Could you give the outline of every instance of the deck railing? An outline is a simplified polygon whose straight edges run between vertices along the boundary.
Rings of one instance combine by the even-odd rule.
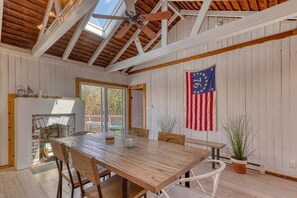
[[[96,131],[101,131],[102,124],[104,117],[103,117],[99,115],[86,115],[85,118],[85,130]],[[123,124],[122,115],[109,115],[107,124],[108,122],[109,129],[114,130],[121,128],[122,128]]]

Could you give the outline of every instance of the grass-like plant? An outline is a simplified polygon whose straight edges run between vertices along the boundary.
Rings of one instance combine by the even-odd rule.
[[[176,117],[166,116],[161,116],[158,120],[157,122],[160,128],[160,131],[163,132],[170,132],[174,131],[174,130],[176,127],[178,122]]]
[[[244,115],[239,115],[241,116],[229,117],[227,120],[223,125],[223,128],[226,134],[227,134],[228,140],[230,143],[231,149],[230,147],[231,157],[238,160],[247,160],[247,157],[254,151],[250,151],[250,147],[252,140],[253,134],[248,125],[249,125],[249,119]]]

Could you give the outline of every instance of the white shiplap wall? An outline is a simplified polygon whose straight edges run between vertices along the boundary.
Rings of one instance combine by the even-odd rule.
[[[184,85],[184,70],[200,70],[216,64],[217,68],[217,109],[218,131],[208,135],[209,140],[227,143],[226,137],[222,130],[221,124],[228,116],[244,114],[250,116],[250,125],[254,132],[252,147],[255,151],[248,161],[263,165],[266,170],[297,177],[297,169],[289,169],[289,160],[297,160],[297,36],[265,43],[201,59],[183,63],[173,66],[129,76],[130,85],[146,83],[147,87],[147,126],[151,131],[151,138],[157,138],[158,127],[157,120],[161,115],[177,115],[179,123],[176,132],[185,134],[189,137],[207,140],[207,135],[203,132],[196,132],[185,128]],[[238,35],[181,52],[163,58],[137,67],[141,68],[145,66],[153,65],[228,46],[284,31],[296,28],[296,21],[285,21]],[[195,21],[195,17],[187,17],[187,21],[180,21],[169,33],[169,43],[179,40],[188,36]],[[232,19],[210,17],[205,20],[201,31],[213,28],[218,21],[230,22]],[[224,155],[228,155],[225,148]]]
[[[34,91],[42,90],[43,92],[52,96],[75,97],[75,78],[78,77],[116,83],[127,84],[128,80],[126,76],[119,74],[111,74],[105,73],[101,70],[74,63],[67,63],[51,58],[34,58],[29,54],[2,48],[0,48],[0,127],[0,165],[7,164],[8,156],[7,150],[8,142],[8,122],[7,97],[9,93],[15,93],[16,87],[21,86],[27,88],[28,83]]]

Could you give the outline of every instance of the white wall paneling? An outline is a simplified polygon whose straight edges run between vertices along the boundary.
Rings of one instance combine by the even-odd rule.
[[[176,132],[181,133],[193,138],[207,139],[206,133],[185,129],[184,84],[184,70],[200,70],[216,64],[217,68],[217,117],[218,131],[208,134],[209,140],[227,143],[226,136],[222,130],[222,121],[226,120],[228,116],[246,114],[250,119],[250,126],[254,134],[251,148],[256,150],[248,160],[254,163],[259,164],[267,170],[290,176],[297,177],[297,169],[289,168],[289,160],[297,160],[297,78],[297,36],[288,38],[272,41],[205,58],[182,63],[176,65],[129,76],[129,85],[147,83],[147,102],[148,106],[147,117],[147,126],[152,133],[152,138],[157,138],[158,127],[157,122],[158,117],[165,114],[177,115],[179,123]],[[227,38],[187,50],[135,67],[137,69],[147,66],[151,66],[224,47],[231,46],[239,43],[290,30],[296,28],[296,21],[285,21],[264,27],[239,35]],[[168,33],[168,42],[170,43],[188,36],[196,17],[186,17],[186,21],[181,21]],[[217,21],[231,22],[232,18],[225,18],[207,17],[203,23],[201,31],[216,27]],[[228,156],[226,148],[222,154]]]
[[[36,93],[40,90],[52,96],[71,97],[75,97],[75,77],[79,77],[83,78],[125,84],[129,83],[127,77],[118,73],[110,74],[104,73],[102,69],[97,69],[76,63],[68,63],[57,60],[55,58],[45,57],[37,58],[25,53],[4,48],[1,48],[0,57],[1,57],[0,64],[0,132],[0,165],[5,165],[8,161],[8,155],[7,151],[8,141],[8,119],[7,100],[8,94],[15,93],[16,87],[21,86],[27,89],[28,84]]]

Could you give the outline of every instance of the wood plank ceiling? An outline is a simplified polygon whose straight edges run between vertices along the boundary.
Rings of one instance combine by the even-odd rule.
[[[38,37],[39,30],[37,26],[42,23],[43,18],[47,4],[47,0],[4,0],[2,31],[1,42],[7,44],[31,50],[36,42]],[[286,1],[287,0],[232,0],[228,1],[216,1],[212,2],[210,10],[247,11],[259,11]],[[95,51],[103,40],[101,37],[87,31],[83,31],[73,49],[69,57],[69,59],[87,63]],[[102,67],[108,66],[113,59],[133,35],[137,29],[136,27],[132,27],[124,37],[120,39],[113,37],[112,38],[98,57],[94,63],[94,65]],[[76,28],[77,24],[75,24],[72,28],[55,43],[52,47],[47,50],[46,54],[61,57],[63,54]],[[142,13],[150,13],[159,0],[138,0],[136,4],[137,9]],[[197,10],[201,8],[203,1],[189,2],[174,2],[180,9]],[[117,61],[121,61],[137,55],[138,53],[137,49],[134,43],[132,43],[121,56]],[[157,33],[161,28],[161,21],[155,21],[147,23],[147,26]],[[142,46],[145,46],[151,39],[141,32],[139,36]],[[180,19],[178,16],[169,27],[169,31]],[[159,37],[150,47],[148,51],[152,49],[160,40]],[[61,0],[62,7],[65,6],[68,0]],[[123,22],[117,31],[119,31],[123,26],[125,22]],[[54,20],[50,19],[48,25]]]

